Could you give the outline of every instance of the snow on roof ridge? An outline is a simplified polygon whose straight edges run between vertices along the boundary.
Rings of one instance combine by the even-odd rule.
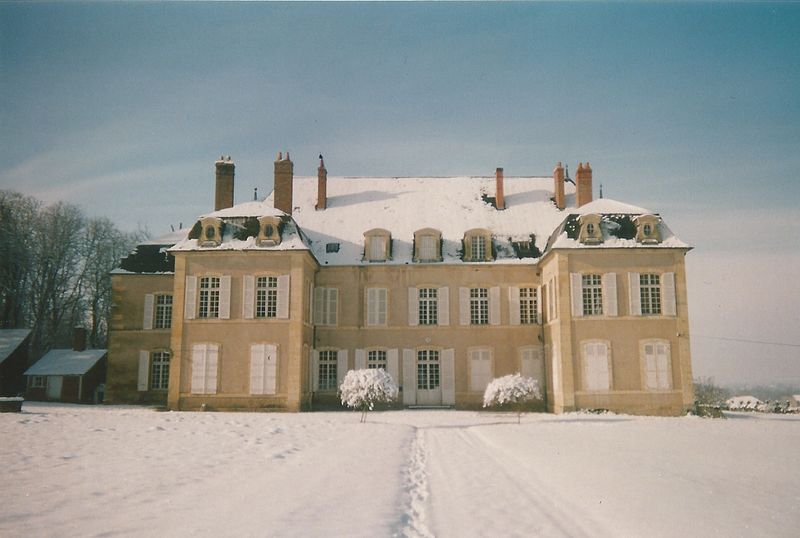
[[[603,213],[628,214],[635,214],[639,215],[646,214],[655,214],[647,209],[623,202],[608,198],[600,198],[588,203],[570,212],[581,215]]]

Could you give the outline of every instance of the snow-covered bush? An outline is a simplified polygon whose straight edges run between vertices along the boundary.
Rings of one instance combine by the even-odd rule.
[[[516,410],[519,423],[524,404],[528,401],[541,398],[541,394],[539,390],[538,383],[534,378],[523,377],[518,373],[493,379],[488,385],[484,393],[483,407],[500,406],[510,406]]]
[[[361,422],[365,422],[367,412],[373,409],[376,403],[390,402],[398,396],[398,387],[390,375],[384,369],[360,369],[348,371],[339,389],[342,404],[361,411]]]

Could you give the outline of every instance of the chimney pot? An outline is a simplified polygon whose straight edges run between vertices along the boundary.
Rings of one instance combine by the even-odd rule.
[[[592,171],[587,160],[586,165],[579,164],[578,170],[576,174],[576,204],[578,208],[592,201],[593,197],[592,175]]]
[[[82,327],[75,327],[73,335],[73,351],[84,351],[86,348],[86,329]]]

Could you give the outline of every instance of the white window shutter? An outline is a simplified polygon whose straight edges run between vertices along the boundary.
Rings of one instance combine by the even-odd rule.
[[[540,390],[542,390],[544,382],[542,358],[541,353],[541,348],[532,346],[521,349],[520,354],[520,374],[524,377],[532,378],[537,380]]]
[[[389,292],[387,288],[378,288],[378,317],[377,321],[379,325],[388,325],[388,294]]]
[[[489,321],[491,325],[500,325],[501,321],[500,291],[500,287],[491,287],[489,290]]]
[[[219,319],[230,319],[230,307],[231,285],[231,279],[230,275],[225,275],[220,277],[220,292],[219,315]]]
[[[340,349],[337,353],[337,386],[341,385],[348,370],[348,351],[345,349]]]
[[[412,349],[403,349],[403,382],[402,386],[403,390],[403,405],[414,405],[416,401],[417,371],[414,350]]]
[[[242,295],[243,299],[242,316],[245,319],[254,319],[254,297],[255,279],[253,275],[243,275],[243,290]]]
[[[542,287],[538,286],[536,289],[536,315],[537,317],[536,322],[540,324],[542,323],[542,314],[543,304],[542,291],[541,293]]]
[[[573,317],[580,317],[583,315],[582,282],[582,275],[579,273],[570,273],[571,291],[571,308]]]
[[[553,390],[560,394],[562,389],[561,385],[560,372],[560,362],[558,346],[555,342],[551,347],[552,374],[553,386]]]
[[[313,322],[317,324],[324,324],[325,294],[325,288],[320,287],[316,287],[314,290],[314,317]]]
[[[149,387],[149,352],[141,349],[139,353],[138,375],[137,391],[147,391]]]
[[[327,318],[326,322],[330,325],[338,325],[338,296],[339,292],[338,288],[329,288],[328,291]]]
[[[646,389],[657,389],[658,385],[657,364],[655,350],[655,345],[644,345],[645,353],[645,363]]]
[[[669,316],[676,316],[676,305],[675,282],[674,273],[669,272],[662,275],[662,294],[663,314]]]
[[[460,325],[470,325],[470,288],[460,287],[459,290],[459,317]]]
[[[355,370],[363,369],[367,369],[367,354],[365,349],[355,349]]]
[[[408,287],[408,322],[410,326],[417,326],[419,323],[419,292],[417,287]]]
[[[144,299],[143,326],[143,330],[149,330],[153,328],[154,302],[154,294],[145,294]]]
[[[450,348],[442,350],[440,367],[441,371],[441,385],[442,401],[443,405],[455,405],[455,383],[454,360],[454,349]]]
[[[264,394],[265,360],[265,344],[251,344],[250,371],[250,394]]]
[[[194,344],[192,348],[192,362],[191,385],[191,393],[200,394],[204,393],[206,374],[206,344]]]
[[[520,287],[508,287],[509,303],[509,323],[512,325],[520,325]]]
[[[438,316],[437,324],[441,326],[449,326],[450,322],[449,293],[449,287],[442,287],[437,289],[437,318]]]
[[[602,292],[603,306],[603,312],[609,316],[618,316],[617,284],[617,277],[616,273],[604,273],[602,279],[602,284],[603,288]]]
[[[277,369],[278,353],[277,346],[272,344],[266,344],[264,352],[264,373],[263,392],[264,394],[273,395],[277,393]]]
[[[289,319],[290,295],[290,275],[285,274],[277,277],[277,318],[282,319]]]
[[[399,385],[400,384],[399,373],[399,350],[395,348],[387,350],[387,372],[395,383]]]
[[[670,389],[672,386],[672,378],[670,354],[670,347],[668,343],[656,345],[657,365],[659,373],[659,388],[666,389]]]
[[[205,393],[210,394],[216,394],[217,390],[218,368],[218,360],[219,352],[218,345],[214,344],[208,344],[206,356],[206,370]]]
[[[312,362],[311,366],[312,380],[312,390],[316,391],[319,390],[319,351],[315,350],[312,350]]]
[[[641,307],[640,284],[640,273],[628,272],[629,284],[629,293],[630,315],[641,316]]]
[[[370,326],[377,324],[377,296],[375,288],[366,288],[365,299],[365,308],[366,316],[365,325]]]
[[[193,276],[187,276],[185,285],[184,306],[184,315],[185,319],[195,319],[196,307],[197,277]]]

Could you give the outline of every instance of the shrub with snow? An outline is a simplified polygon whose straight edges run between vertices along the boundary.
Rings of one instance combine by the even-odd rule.
[[[500,406],[510,406],[516,410],[519,423],[524,404],[528,401],[541,398],[541,394],[536,380],[532,378],[523,377],[518,373],[494,379],[488,384],[484,394],[483,407]]]
[[[390,375],[384,369],[362,369],[348,371],[339,389],[342,404],[361,411],[361,422],[366,422],[366,413],[374,408],[375,404],[392,401],[398,396],[398,387]]]

